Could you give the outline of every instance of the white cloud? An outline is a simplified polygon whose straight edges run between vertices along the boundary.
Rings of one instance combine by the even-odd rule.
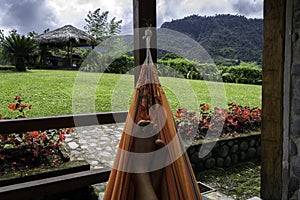
[[[0,29],[10,29],[15,28],[26,34],[28,32],[33,30],[41,32],[47,28],[51,29],[60,27],[67,24],[71,24],[82,29],[85,24],[84,18],[87,16],[88,11],[93,11],[100,7],[102,11],[109,11],[109,17],[116,17],[118,20],[123,19],[122,27],[124,33],[132,32],[133,9],[132,0],[120,0],[122,1],[112,0],[103,1],[95,0],[74,0],[70,1],[60,0],[0,0]],[[244,15],[247,17],[251,17],[262,18],[263,6],[263,0],[180,0],[157,0],[157,22],[158,28],[163,22],[181,18],[194,14],[199,15],[234,14]]]
[[[194,14],[203,16],[204,15],[210,16],[217,14],[230,14],[237,15],[235,14],[244,15],[247,17],[263,18],[263,0],[200,0],[202,1],[196,0],[158,0],[157,12],[159,24],[158,25],[160,26],[162,22],[185,17]]]

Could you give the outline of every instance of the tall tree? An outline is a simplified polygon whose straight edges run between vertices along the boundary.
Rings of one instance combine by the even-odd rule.
[[[122,20],[116,20],[116,17],[114,17],[110,20],[108,20],[108,17],[109,11],[106,11],[101,13],[100,8],[99,8],[92,12],[90,10],[88,14],[86,19],[85,17],[86,25],[85,27],[84,25],[84,29],[98,41],[102,41],[109,37],[119,34],[121,30],[121,26]]]

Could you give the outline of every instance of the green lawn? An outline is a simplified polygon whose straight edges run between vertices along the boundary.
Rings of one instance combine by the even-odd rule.
[[[6,107],[10,103],[14,103],[13,98],[16,93],[20,94],[24,100],[24,103],[33,104],[33,109],[26,114],[29,117],[54,116],[67,114],[114,111],[120,111],[128,109],[133,91],[133,76],[129,75],[89,73],[73,71],[53,70],[31,70],[25,73],[6,71],[0,71],[0,112],[3,116],[11,117],[16,116]],[[172,109],[174,110],[180,107],[187,107],[191,110],[196,109],[199,103],[207,103],[215,105],[219,105],[226,103],[237,103],[244,106],[261,107],[261,86],[236,84],[226,84],[200,81],[161,77],[160,79],[167,95]]]

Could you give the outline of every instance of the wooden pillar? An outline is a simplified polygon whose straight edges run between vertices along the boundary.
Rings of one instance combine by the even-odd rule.
[[[137,67],[141,65],[142,65],[146,57],[145,44],[145,40],[141,38],[145,35],[145,29],[143,28],[147,27],[147,23],[151,23],[151,27],[153,27],[152,31],[151,46],[151,53],[154,64],[157,60],[157,52],[156,47],[157,49],[156,34],[156,0],[133,0],[133,9],[134,17],[133,15],[134,23],[134,63],[136,68],[135,69],[135,85],[137,81],[139,76],[140,71],[140,67]]]
[[[263,89],[262,96],[262,113],[263,117],[262,130],[262,158],[261,181],[261,198],[265,200],[277,200],[281,199],[282,193],[282,166],[283,144],[283,82],[284,64],[285,32],[286,0],[264,0],[264,42],[263,65],[263,81],[262,85]]]

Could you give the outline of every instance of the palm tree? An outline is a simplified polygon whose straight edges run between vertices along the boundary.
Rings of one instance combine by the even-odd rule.
[[[25,63],[26,59],[30,58],[30,57],[38,52],[38,45],[35,40],[32,39],[23,35],[24,36],[20,36],[19,34],[14,33],[9,36],[5,37],[1,45],[3,50],[4,55],[9,59],[16,65],[16,69],[19,71],[26,71]]]

